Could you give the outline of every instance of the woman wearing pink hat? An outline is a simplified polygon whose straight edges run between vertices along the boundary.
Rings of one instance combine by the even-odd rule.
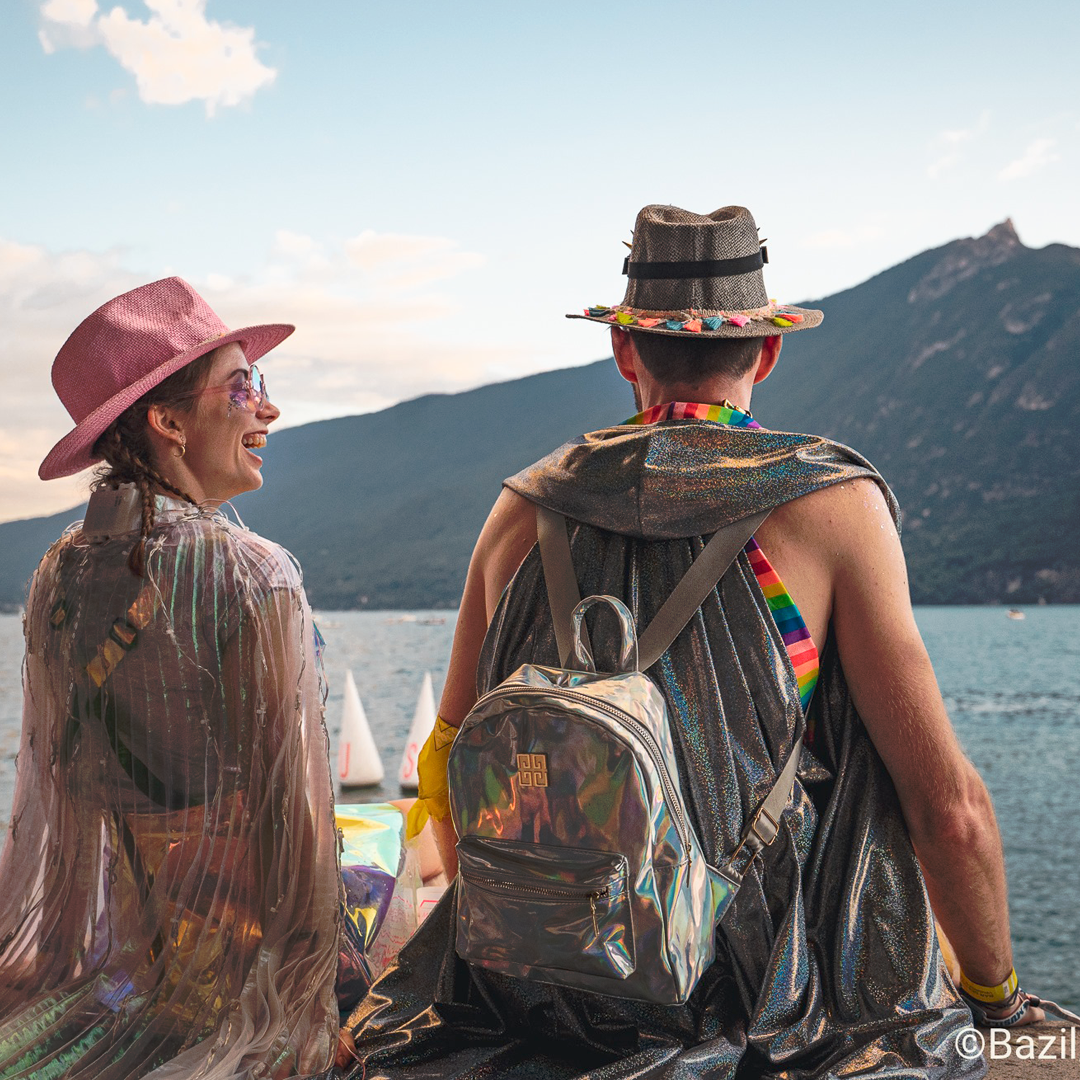
[[[77,425],[46,457],[39,474],[47,480],[105,461],[84,522],[49,548],[33,579],[27,604],[24,720],[11,828],[0,862],[0,1076],[131,1077],[283,1077],[313,1074],[331,1065],[338,1032],[334,984],[337,963],[340,879],[315,628],[295,563],[284,549],[228,522],[217,508],[228,498],[261,485],[259,449],[278,413],[253,362],[292,333],[292,325],[263,325],[230,332],[188,284],[173,277],[135,289],[103,305],[76,329],[55,359],[52,382]]]

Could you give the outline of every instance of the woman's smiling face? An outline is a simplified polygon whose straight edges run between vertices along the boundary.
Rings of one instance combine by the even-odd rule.
[[[173,413],[183,439],[184,454],[168,461],[169,471],[198,502],[220,503],[244,492],[257,489],[262,486],[261,459],[254,451],[265,446],[269,426],[281,413],[264,395],[261,404],[251,384],[251,372],[240,344],[235,342],[217,349],[205,385],[194,397],[194,404],[190,411]]]

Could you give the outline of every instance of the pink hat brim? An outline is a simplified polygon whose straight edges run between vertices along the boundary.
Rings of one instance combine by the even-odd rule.
[[[39,467],[38,474],[43,481],[77,474],[102,459],[92,454],[93,445],[111,424],[142,396],[169,376],[200,357],[222,346],[239,341],[250,366],[294,332],[295,326],[288,324],[264,324],[239,329],[206,341],[168,360],[94,409],[54,446]]]

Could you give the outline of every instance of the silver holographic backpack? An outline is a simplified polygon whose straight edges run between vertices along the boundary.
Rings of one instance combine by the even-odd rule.
[[[525,665],[480,699],[462,724],[450,753],[448,771],[452,817],[460,838],[456,949],[471,964],[506,975],[664,1005],[683,1003],[715,956],[715,931],[753,858],[777,836],[779,818],[790,797],[802,743],[798,739],[777,781],[744,830],[741,843],[722,868],[709,865],[684,804],[664,697],[645,672],[669,647],[764,518],[764,512],[718,530],[638,640],[630,611],[613,596],[593,596],[579,602],[564,517],[537,507],[540,548],[562,668]],[[598,602],[611,606],[621,626],[619,671],[597,674],[583,623],[584,611]]]

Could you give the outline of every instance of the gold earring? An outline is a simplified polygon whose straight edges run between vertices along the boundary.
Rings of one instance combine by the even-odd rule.
[[[186,440],[179,443],[175,451],[175,455],[178,459],[182,459],[186,453]]]

